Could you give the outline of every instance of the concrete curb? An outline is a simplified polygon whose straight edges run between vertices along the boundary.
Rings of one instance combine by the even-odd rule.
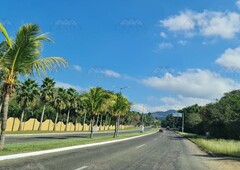
[[[110,141],[95,143],[80,145],[73,146],[61,148],[54,149],[48,150],[39,151],[26,153],[10,155],[2,156],[0,156],[0,161],[14,159],[23,158],[28,157],[41,155],[46,154],[59,152],[71,150],[75,149],[86,148],[88,147],[99,146],[114,143],[125,141],[142,137],[150,135],[155,133],[157,132],[153,132],[151,133],[137,136],[121,139]]]

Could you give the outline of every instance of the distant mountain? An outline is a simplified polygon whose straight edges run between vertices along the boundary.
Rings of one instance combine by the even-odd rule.
[[[153,117],[159,120],[163,120],[164,119],[169,115],[177,111],[175,110],[170,110],[166,111],[160,111],[154,112],[152,113]]]

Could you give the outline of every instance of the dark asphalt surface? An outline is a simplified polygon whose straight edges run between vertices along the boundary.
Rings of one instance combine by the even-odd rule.
[[[0,168],[5,170],[9,169],[28,170],[26,169],[67,170],[79,170],[83,169],[88,170],[93,170],[97,169],[102,170],[156,170],[160,169],[165,170],[198,170],[215,169],[208,166],[205,160],[209,157],[197,148],[194,144],[170,131],[163,134],[158,132],[150,135],[130,140],[111,144],[67,151],[32,157],[3,161],[0,162]]]
[[[46,141],[59,139],[61,140],[75,138],[85,138],[89,137],[90,133],[88,132],[77,132],[75,133],[68,133],[60,134],[62,133],[50,134],[43,134],[25,135],[7,135],[5,140],[7,144],[18,143],[30,142],[39,141]],[[94,133],[94,136],[107,136],[112,135],[115,133],[113,132],[97,132],[99,133]],[[120,129],[119,134],[123,134],[140,132],[140,130],[121,130]],[[151,129],[150,127],[146,127],[145,130],[146,131]]]

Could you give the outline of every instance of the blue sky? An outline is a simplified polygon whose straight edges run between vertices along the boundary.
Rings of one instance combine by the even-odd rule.
[[[122,91],[134,104],[131,109],[143,112],[173,109],[179,109],[185,106],[196,104],[203,105],[221,97],[224,93],[240,87],[239,77],[240,63],[240,48],[239,44],[240,22],[240,1],[232,0],[214,0],[210,2],[206,0],[187,1],[181,0],[170,1],[166,0],[130,0],[126,1],[120,0],[79,0],[63,1],[51,0],[33,1],[1,0],[1,5],[0,20],[5,26],[12,37],[18,28],[25,23],[36,23],[40,25],[42,32],[48,32],[54,43],[44,43],[43,56],[60,56],[66,58],[70,67],[48,74],[57,81],[57,86],[74,87],[80,91],[95,86],[100,86],[116,92],[122,87],[129,87]]]

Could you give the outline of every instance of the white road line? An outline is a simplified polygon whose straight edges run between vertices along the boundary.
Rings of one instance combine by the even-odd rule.
[[[85,166],[81,167],[77,169],[74,170],[82,170],[88,167],[89,166]]]
[[[156,138],[153,140],[156,141],[158,139]]]
[[[137,146],[136,149],[140,148],[146,145],[147,144],[144,144]]]

